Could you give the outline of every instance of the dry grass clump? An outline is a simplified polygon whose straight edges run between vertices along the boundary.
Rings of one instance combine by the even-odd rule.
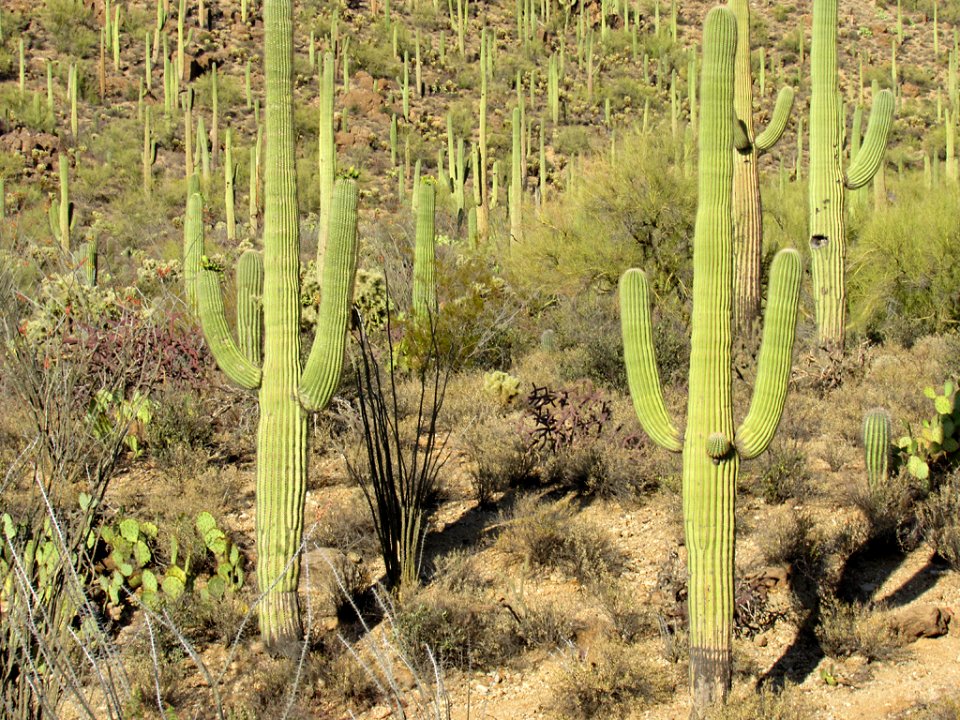
[[[858,603],[846,604],[832,598],[828,598],[821,604],[820,621],[816,629],[816,634],[823,652],[830,658],[839,659],[857,655],[869,661],[889,659],[895,655],[900,646],[900,642],[883,616],[869,607]]]
[[[348,498],[342,498],[321,509],[318,514],[316,528],[312,540],[317,546],[335,548],[345,552],[355,552],[365,557],[375,555],[378,549],[372,514],[362,492],[357,487]]]
[[[772,515],[761,524],[754,536],[765,563],[772,565],[786,564],[801,570],[808,569],[816,565],[824,550],[813,534],[815,521],[806,512],[799,512],[791,508],[783,507],[774,509]]]
[[[960,697],[955,697],[951,698],[942,698],[932,703],[928,703],[918,707],[913,708],[916,712],[911,711],[909,717],[915,720],[960,720]]]
[[[570,497],[558,502],[543,502],[535,495],[527,495],[518,500],[497,541],[499,549],[516,556],[531,566],[556,568],[576,578],[583,584],[595,582],[615,571],[622,565],[622,556],[605,530],[598,525],[577,516]]]
[[[763,454],[758,461],[760,468],[753,485],[753,492],[764,499],[769,504],[774,505],[782,503],[789,499],[803,500],[810,494],[810,477],[806,463],[806,455],[801,451],[799,441],[779,438],[774,440],[767,452]]]
[[[960,569],[960,471],[954,471],[943,483],[919,508],[918,517],[919,532],[939,556],[946,560],[954,569]]]
[[[765,688],[756,691],[751,688],[744,691],[733,693],[725,705],[710,712],[707,716],[708,720],[813,720],[816,716],[814,711],[806,708],[803,700],[795,689],[788,687],[781,691]]]
[[[519,653],[526,644],[521,634],[519,625],[506,608],[464,593],[421,593],[396,609],[393,622],[401,649],[423,672],[427,672],[430,661],[427,648],[442,666],[464,669],[479,669],[495,667]]]
[[[594,646],[587,658],[571,658],[563,667],[563,674],[554,689],[555,702],[562,716],[568,718],[623,718],[639,708],[664,701],[676,690],[670,674],[648,663],[636,647],[619,642],[608,641]]]
[[[475,499],[482,506],[490,506],[499,493],[530,478],[534,472],[533,457],[527,452],[518,429],[518,417],[484,413],[462,439],[469,462],[469,475]]]

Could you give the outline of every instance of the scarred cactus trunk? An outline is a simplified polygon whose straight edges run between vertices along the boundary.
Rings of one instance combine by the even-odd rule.
[[[842,349],[845,331],[845,260],[846,248],[844,224],[845,188],[853,190],[862,187],[873,178],[881,164],[893,115],[893,96],[886,90],[876,95],[866,137],[852,164],[844,174],[841,164],[842,140],[842,112],[838,84],[837,55],[837,0],[813,0],[813,35],[810,58],[812,79],[810,109],[809,225],[813,290],[819,343],[828,347]]]
[[[731,389],[731,351],[733,300],[733,232],[732,201],[734,130],[733,93],[736,20],[730,11],[717,7],[708,14],[704,29],[698,207],[695,235],[691,359],[686,433],[680,436],[664,405],[653,347],[647,279],[643,272],[632,268],[621,278],[620,293],[625,357],[631,395],[641,423],[652,439],[668,449],[683,452],[683,507],[689,575],[690,676],[695,718],[725,698],[731,682],[734,578],[734,503],[739,460],[754,457],[766,449],[780,421],[788,384],[802,269],[797,252],[785,249],[774,258],[754,396],[745,421],[734,431]]]

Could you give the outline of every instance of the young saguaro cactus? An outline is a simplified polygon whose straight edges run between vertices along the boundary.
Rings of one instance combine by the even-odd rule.
[[[794,98],[793,88],[787,86],[781,90],[767,128],[759,134],[755,134],[753,118],[753,78],[751,68],[750,27],[750,10],[748,0],[729,0],[728,6],[737,18],[737,47],[736,51],[734,109],[738,123],[745,135],[746,146],[738,145],[734,160],[734,177],[733,190],[735,315],[738,327],[742,331],[749,330],[760,315],[761,297],[761,265],[763,234],[758,157],[773,147],[781,138],[788,122]]]
[[[298,596],[306,479],[307,414],[324,408],[337,388],[342,364],[356,262],[357,184],[352,180],[338,180],[333,193],[328,244],[323,258],[321,303],[314,342],[305,364],[301,364],[300,342],[299,223],[296,187],[293,110],[293,23],[292,0],[266,0],[263,5],[266,91],[266,159],[262,305],[263,363],[255,364],[230,335],[225,319],[217,272],[203,268],[197,278],[201,323],[215,360],[228,377],[243,388],[259,390],[260,419],[258,428],[256,510],[257,578],[262,597],[258,609],[261,636],[269,646],[300,640],[302,633]]]
[[[892,448],[891,441],[891,419],[889,413],[880,407],[867,411],[864,417],[863,428],[863,437],[865,453],[865,462],[869,487],[872,492],[877,490],[887,482]]]
[[[864,186],[874,177],[882,163],[894,110],[894,97],[887,89],[876,95],[866,135],[855,159],[844,173],[841,164],[843,117],[838,85],[837,46],[838,20],[837,0],[813,0],[813,36],[811,50],[812,85],[810,103],[809,151],[810,157],[809,188],[809,225],[813,290],[818,336],[821,345],[843,348],[845,327],[845,266],[846,244],[844,224],[845,189],[855,190]]]
[[[415,249],[413,276],[412,309],[415,317],[427,321],[429,317],[435,315],[437,311],[435,252],[435,180],[430,177],[422,177],[416,190],[417,194]]]
[[[649,301],[651,290],[645,274],[639,269],[628,269],[619,282],[625,359],[632,400],[642,426],[652,439],[668,450],[683,453],[683,507],[689,571],[690,671],[695,717],[701,716],[707,707],[724,699],[730,686],[734,596],[734,508],[739,460],[754,458],[766,449],[779,423],[788,386],[802,268],[799,254],[790,248],[777,254],[771,266],[771,283],[753,398],[744,422],[735,430],[733,414],[731,364],[733,293],[733,237],[732,194],[734,155],[734,63],[737,20],[729,10],[717,7],[707,15],[704,31],[699,142],[699,199],[693,245],[694,281],[687,427],[683,435],[676,429],[665,407],[655,357]]]

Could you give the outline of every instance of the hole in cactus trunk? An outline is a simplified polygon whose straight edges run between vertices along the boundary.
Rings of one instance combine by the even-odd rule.
[[[815,250],[824,247],[828,244],[828,239],[826,235],[817,234],[812,236],[810,240],[811,248]]]

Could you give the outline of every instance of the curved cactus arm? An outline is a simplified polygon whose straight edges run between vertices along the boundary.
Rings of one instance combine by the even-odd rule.
[[[327,404],[338,386],[341,372],[352,298],[357,255],[357,213],[358,191],[355,180],[342,179],[337,181],[333,194],[327,247],[324,256],[320,308],[313,345],[301,378],[299,389],[299,399],[305,410],[321,411]]]
[[[755,146],[758,152],[764,152],[772,148],[782,136],[788,123],[794,100],[794,89],[788,86],[781,89],[776,102],[774,110],[767,128],[755,138]]]
[[[665,407],[654,351],[649,301],[649,284],[643,270],[629,269],[621,277],[619,285],[624,354],[630,392],[638,418],[644,429],[653,440],[666,449],[676,452],[682,451],[682,437],[671,421]]]
[[[844,184],[848,189],[858,189],[867,184],[878,171],[886,151],[888,135],[892,123],[894,111],[894,99],[890,90],[883,90],[875,98],[866,134],[853,162],[845,173]]]
[[[733,125],[734,131],[734,147],[740,154],[747,154],[751,152],[752,147],[747,127],[745,122],[735,116]]]
[[[891,419],[889,414],[885,409],[876,408],[867,412],[864,417],[863,430],[863,436],[865,455],[865,462],[869,487],[872,491],[878,489],[888,478],[891,449]]]
[[[218,366],[231,381],[243,388],[251,390],[259,388],[261,380],[261,369],[245,357],[232,337],[226,321],[222,295],[219,283],[220,274],[216,269],[201,266],[196,282],[199,305],[199,313],[203,332],[212,354]]]
[[[763,338],[758,360],[757,382],[746,418],[735,434],[737,448],[743,460],[755,457],[767,448],[781,419],[790,376],[802,271],[802,265],[799,253],[792,249],[785,249],[776,254],[771,267],[771,283],[767,309],[765,314]]]
[[[264,267],[262,253],[249,249],[242,253],[238,260],[236,273],[237,299],[236,315],[239,344],[243,354],[252,364],[259,366],[262,362],[262,302],[264,275]]]

